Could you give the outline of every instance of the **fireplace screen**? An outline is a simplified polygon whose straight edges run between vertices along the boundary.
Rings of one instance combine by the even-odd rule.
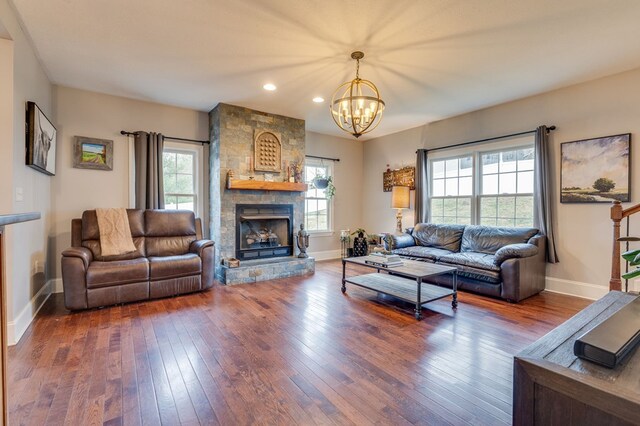
[[[292,222],[293,205],[236,205],[236,258],[241,259],[263,258],[281,256],[288,256],[293,254]]]

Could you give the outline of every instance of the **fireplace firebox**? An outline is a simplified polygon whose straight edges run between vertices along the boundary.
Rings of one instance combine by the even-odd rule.
[[[237,204],[236,209],[236,258],[243,260],[288,256],[293,255],[293,204]]]

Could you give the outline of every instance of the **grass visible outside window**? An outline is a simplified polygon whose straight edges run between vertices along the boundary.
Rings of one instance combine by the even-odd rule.
[[[196,156],[195,152],[182,151],[166,149],[163,152],[163,168],[164,190],[165,209],[173,209],[197,211],[196,180]]]

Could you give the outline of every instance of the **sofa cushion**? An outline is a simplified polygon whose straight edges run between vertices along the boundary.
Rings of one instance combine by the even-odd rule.
[[[186,254],[177,256],[153,257],[149,257],[150,277],[151,280],[156,280],[182,277],[200,274],[202,270],[201,258],[196,254]]]
[[[158,257],[182,255],[188,253],[190,244],[197,239],[196,234],[195,217],[193,212],[189,211],[149,210],[144,211],[145,223],[145,243],[146,255],[149,257]]]
[[[527,244],[515,244],[504,246],[497,251],[494,256],[494,264],[499,265],[503,262],[508,259],[515,258],[522,258],[534,256],[538,254],[539,250],[537,246],[533,244],[525,243]]]
[[[439,262],[472,267],[491,271],[500,272],[500,267],[495,265],[494,260],[494,255],[484,253],[470,252],[463,252],[459,253],[453,253],[439,257]]]
[[[443,249],[455,252],[460,251],[460,245],[465,225],[448,225],[425,223],[419,223],[414,227],[412,235],[415,239],[418,245]]]
[[[95,261],[91,263],[87,271],[86,278],[87,288],[98,288],[138,282],[149,281],[149,263],[146,258],[138,258],[138,259],[111,261],[106,262],[102,261]]]
[[[464,232],[462,237],[461,252],[475,252],[493,254],[502,247],[508,245],[526,243],[529,239],[537,234],[539,230],[532,228],[522,228],[494,227],[474,225],[465,226]]]
[[[442,256],[447,255],[452,253],[451,251],[433,247],[415,246],[410,246],[392,250],[392,253],[397,254],[404,257],[408,257],[412,259],[423,260],[427,260],[434,261]]]
[[[135,259],[145,257],[144,222],[143,210],[128,209],[127,213],[131,234],[137,251],[114,256],[102,256],[100,244],[100,236],[96,214],[95,210],[90,210],[84,211],[82,216],[81,245],[91,251],[95,259],[99,261],[114,261]]]

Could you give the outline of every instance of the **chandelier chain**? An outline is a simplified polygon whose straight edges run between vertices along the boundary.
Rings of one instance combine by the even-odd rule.
[[[356,62],[357,60],[356,73],[356,79],[359,79],[359,61],[361,60],[357,59]]]

